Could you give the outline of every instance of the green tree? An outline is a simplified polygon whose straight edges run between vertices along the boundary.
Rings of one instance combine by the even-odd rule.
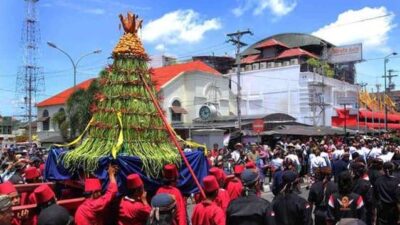
[[[307,64],[313,68],[314,68],[319,72],[321,72],[324,76],[332,78],[334,77],[334,71],[331,67],[327,62],[323,62],[318,59],[312,58],[311,58],[307,60]]]
[[[92,116],[92,114],[90,110],[90,106],[94,103],[95,99],[94,100],[95,93],[99,90],[99,86],[97,80],[94,80],[91,84],[87,90],[81,89],[77,90],[71,95],[67,101],[67,110],[69,125],[71,131],[70,135],[72,139],[79,135],[84,130]]]
[[[60,131],[60,134],[65,142],[66,141],[69,139],[68,131],[69,127],[67,118],[66,114],[64,110],[60,110],[59,112],[55,113],[53,117],[52,116],[52,121],[57,124]]]

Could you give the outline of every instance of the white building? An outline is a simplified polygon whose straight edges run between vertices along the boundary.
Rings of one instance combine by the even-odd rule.
[[[224,78],[220,73],[206,64],[200,61],[194,61],[185,63],[172,65],[156,68],[153,70],[154,74],[152,78],[159,96],[162,100],[160,102],[168,120],[182,137],[188,137],[187,128],[190,128],[193,120],[199,116],[199,111],[200,107],[207,103],[214,105],[216,107],[219,116],[228,116],[230,112],[229,95],[230,97],[229,79]],[[73,88],[70,88],[37,104],[38,116],[38,136],[41,141],[50,142],[60,142],[62,141],[58,127],[51,119],[57,112],[66,108],[65,102],[73,92]],[[78,88],[87,89],[94,79],[89,79],[77,85]]]
[[[313,72],[308,71],[315,71],[306,65],[307,59],[312,58],[318,59],[321,52],[321,43],[331,45],[322,40],[311,35],[297,34],[284,34],[271,37],[258,42],[245,51],[243,55],[241,71],[241,111],[243,116],[263,115],[275,113],[284,113],[294,117],[300,123],[330,126],[332,116],[336,115],[335,107],[341,107],[338,102],[338,97],[343,96],[352,96],[357,97],[359,86],[333,78],[329,78]],[[232,82],[232,90],[235,95],[237,94],[237,84],[236,67],[228,74],[231,78]]]
[[[63,142],[58,125],[53,122],[52,119],[57,112],[61,111],[66,109],[66,102],[70,96],[74,91],[73,86],[63,91],[36,104],[37,110],[37,131],[38,139],[43,143],[58,143]],[[81,83],[77,84],[76,89],[88,89],[94,78],[85,81]]]

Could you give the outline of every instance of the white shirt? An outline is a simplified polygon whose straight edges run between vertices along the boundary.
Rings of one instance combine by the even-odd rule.
[[[339,160],[340,159],[344,152],[344,150],[338,149],[337,149],[332,153],[333,155],[333,159],[335,160]]]
[[[310,169],[311,171],[309,172],[313,173],[315,168],[324,167],[328,166],[325,159],[321,156],[316,156],[313,154],[314,155],[312,158],[310,154]]]
[[[327,152],[321,152],[320,155],[322,158],[326,160],[326,162],[330,162],[329,155]]]
[[[384,163],[387,162],[391,161],[391,160],[394,155],[394,153],[392,152],[388,152],[387,154],[383,154],[377,157],[381,159],[382,159]]]
[[[354,146],[350,146],[349,149],[349,151],[350,155],[357,151],[357,150]]]
[[[190,148],[185,148],[184,150],[185,154],[187,152],[192,152],[192,149]]]
[[[231,156],[234,161],[234,162],[238,162],[238,161],[240,158],[240,154],[238,150],[234,150],[231,154]]]
[[[382,152],[381,148],[375,147],[373,149],[372,147],[371,154],[370,152],[369,157],[374,158],[376,158],[382,154]]]
[[[300,165],[300,163],[297,155],[293,154],[288,154],[285,158],[285,159],[288,158],[294,162],[295,164]]]
[[[272,166],[276,169],[278,169],[282,167],[283,163],[283,159],[279,158],[274,158],[276,159],[272,159],[271,162]]]

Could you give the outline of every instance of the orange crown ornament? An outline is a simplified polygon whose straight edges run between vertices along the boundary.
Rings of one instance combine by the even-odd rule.
[[[122,26],[124,30],[124,35],[120,39],[113,51],[113,56],[116,57],[120,56],[123,57],[131,57],[142,58],[147,59],[148,57],[138,36],[137,35],[138,30],[142,28],[142,24],[143,20],[138,18],[138,15],[129,12],[125,18],[121,13],[119,16]]]

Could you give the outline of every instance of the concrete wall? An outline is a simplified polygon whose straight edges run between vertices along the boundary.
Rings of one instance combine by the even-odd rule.
[[[44,110],[48,110],[50,119],[49,120],[49,130],[44,132],[43,127],[43,122],[37,122],[37,132],[39,139],[40,140],[41,140],[56,136],[60,136],[59,130],[57,124],[54,123],[52,119],[55,113],[56,114],[62,108],[66,109],[67,108],[63,105],[53,105],[55,106],[39,107],[37,109],[37,118],[39,119],[44,116],[43,115]]]
[[[337,100],[339,96],[357,96],[357,86],[331,78],[324,77],[310,72],[300,72],[300,65],[293,65],[265,69],[245,71],[241,72],[241,107],[242,115],[264,115],[274,113],[286,113],[296,118],[298,122],[304,123],[312,125],[315,119],[317,125],[323,125],[323,116],[322,109],[317,106],[315,117],[311,106],[310,103],[314,102],[315,93],[321,93],[326,104],[325,109],[325,126],[331,126],[331,118],[334,114],[334,108],[339,106]],[[230,73],[232,81],[232,91],[235,96],[237,93],[237,77],[235,73]],[[312,85],[316,83],[322,84],[322,81],[325,86],[322,92],[322,88]]]
[[[186,109],[188,113],[182,115],[182,123],[192,123],[192,120],[200,116],[198,114],[200,108],[204,103],[212,101],[216,104],[221,115],[225,116],[229,115],[230,109],[230,97],[229,80],[223,77],[195,71],[183,74],[182,75],[166,84],[162,89],[161,94],[164,99],[162,106],[166,113],[169,122],[171,122],[171,113],[169,108],[174,100],[180,100],[182,107]]]

